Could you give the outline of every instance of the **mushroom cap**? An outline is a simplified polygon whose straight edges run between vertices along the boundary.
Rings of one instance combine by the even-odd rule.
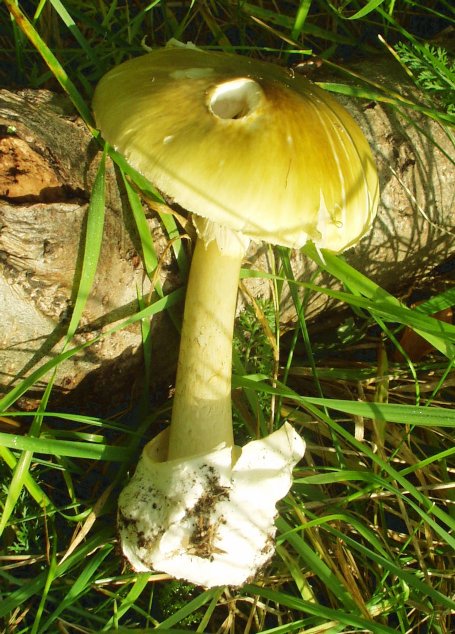
[[[372,154],[362,131],[342,106],[326,92],[299,75],[292,76],[287,69],[241,56],[186,48],[165,48],[125,62],[106,74],[96,88],[93,104],[96,121],[105,139],[162,192],[187,210],[254,239],[298,249],[311,239],[317,246],[339,252],[356,243],[370,228],[378,205],[378,181]]]

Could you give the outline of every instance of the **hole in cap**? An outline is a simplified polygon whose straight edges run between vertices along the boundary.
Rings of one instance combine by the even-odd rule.
[[[259,84],[252,79],[244,78],[237,79],[228,81],[216,86],[210,97],[209,106],[212,113],[216,116],[222,119],[229,119],[234,120],[246,117],[252,113],[258,106],[262,98],[263,93]]]

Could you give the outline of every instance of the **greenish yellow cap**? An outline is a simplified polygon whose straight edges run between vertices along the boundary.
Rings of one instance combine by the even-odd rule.
[[[187,210],[254,239],[296,248],[311,240],[319,247],[339,252],[355,244],[369,229],[376,213],[379,193],[377,175],[371,151],[362,131],[347,111],[329,94],[301,76],[292,76],[286,68],[240,56],[188,48],[165,48],[126,62],[107,73],[96,88],[93,104],[97,124],[106,140],[162,192]]]

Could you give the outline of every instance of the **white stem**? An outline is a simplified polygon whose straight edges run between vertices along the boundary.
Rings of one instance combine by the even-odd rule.
[[[168,459],[172,460],[210,451],[221,442],[233,446],[231,398],[232,342],[239,276],[243,253],[229,254],[221,253],[215,240],[206,245],[198,238],[193,256],[187,289],[170,434]]]

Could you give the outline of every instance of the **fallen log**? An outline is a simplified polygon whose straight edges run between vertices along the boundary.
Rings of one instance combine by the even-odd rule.
[[[77,287],[89,197],[100,155],[99,146],[65,98],[47,91],[16,91],[0,90],[0,303],[2,320],[0,330],[0,394],[5,393],[21,379],[60,351]],[[455,191],[452,142],[444,126],[419,113],[402,113],[381,103],[345,99],[341,100],[362,127],[373,149],[381,182],[381,204],[373,231],[345,255],[347,261],[389,291],[400,292],[453,254],[453,206]],[[141,260],[140,243],[124,191],[111,162],[107,169],[105,234],[97,274],[75,343],[84,343],[137,309],[137,294],[151,291]],[[139,323],[103,338],[58,367],[55,393],[91,412],[125,401],[142,379],[141,333]],[[178,345],[178,331],[164,312],[153,320],[153,355],[152,380],[155,385],[172,381]],[[168,241],[157,214],[143,204],[158,255],[163,257],[161,280],[168,290],[184,284],[166,246]],[[402,76],[392,78],[389,66],[373,65],[362,73],[393,85],[408,96],[417,97]],[[308,281],[317,267],[297,252],[291,256],[297,278]],[[250,249],[246,264],[260,270],[268,270],[268,253],[258,244]],[[330,307],[332,301],[321,295],[313,297],[307,312],[311,319]],[[248,290],[256,296],[268,296],[268,281],[257,279],[247,281]],[[48,378],[43,377],[20,405],[33,408]],[[288,296],[283,297],[282,320],[287,323],[295,317]],[[334,288],[337,282],[323,276],[321,282]]]

